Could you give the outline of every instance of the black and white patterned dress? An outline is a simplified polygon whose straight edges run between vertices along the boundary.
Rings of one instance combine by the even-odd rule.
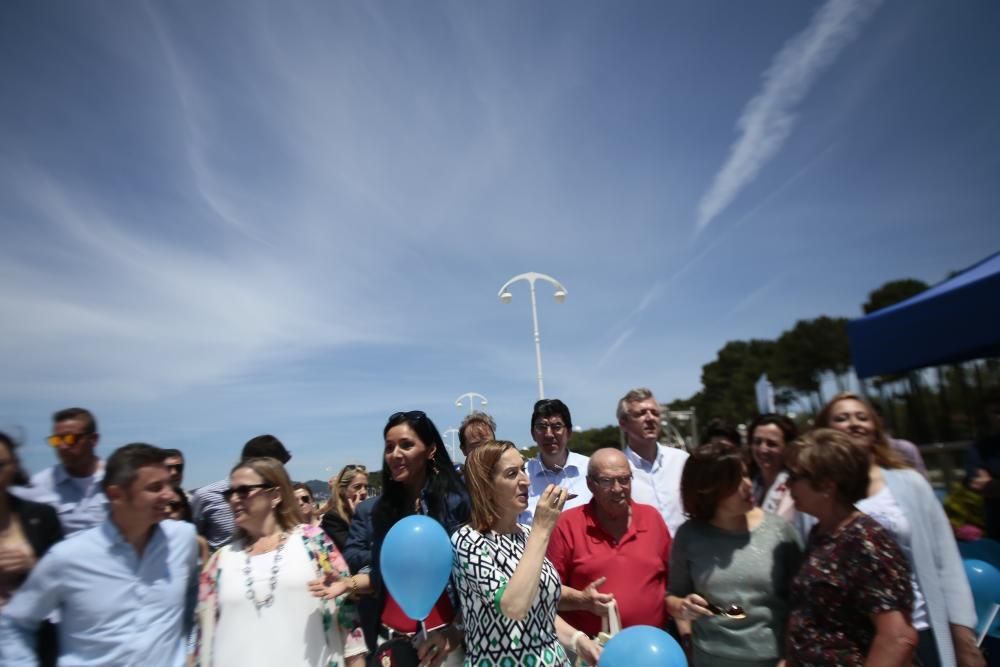
[[[530,529],[528,525],[519,525],[519,530],[511,534],[481,533],[465,525],[451,537],[455,554],[453,576],[459,596],[466,629],[466,667],[561,667],[569,665],[569,661],[555,634],[555,619],[561,588],[559,575],[549,560],[545,559],[541,570],[539,591],[525,621],[516,621],[505,616],[500,610],[499,601],[523,554]]]

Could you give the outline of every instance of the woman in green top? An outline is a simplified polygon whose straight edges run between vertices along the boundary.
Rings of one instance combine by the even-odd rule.
[[[754,507],[751,481],[740,451],[731,443],[710,443],[697,448],[686,461],[681,480],[681,495],[685,513],[691,519],[678,529],[672,544],[667,603],[673,618],[691,622],[691,641],[685,642],[693,667],[772,667],[782,660],[788,595],[791,581],[801,560],[801,547],[797,533],[786,520]]]

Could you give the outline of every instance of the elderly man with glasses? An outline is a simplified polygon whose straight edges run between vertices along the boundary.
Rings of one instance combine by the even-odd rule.
[[[530,482],[529,490],[528,507],[518,518],[519,523],[530,524],[539,498],[550,483],[567,489],[569,495],[563,510],[585,504],[592,496],[586,481],[586,471],[589,459],[583,455],[569,451],[568,445],[572,429],[571,415],[567,406],[560,399],[542,399],[535,403],[531,420],[531,434],[538,447],[538,456],[527,461],[526,470]]]
[[[613,599],[619,610],[622,627],[645,625],[663,628],[667,621],[666,595],[671,538],[664,521],[655,507],[637,503],[631,498],[632,474],[628,459],[618,449],[604,448],[596,451],[589,460],[587,484],[594,497],[586,505],[562,512],[549,543],[547,556],[559,573],[563,586],[559,609],[566,622],[593,637],[602,629],[601,617],[607,614],[607,603]]]
[[[102,523],[107,516],[107,499],[101,487],[101,483],[104,476],[104,462],[94,453],[99,440],[96,421],[92,413],[79,407],[60,410],[53,415],[53,432],[47,439],[48,444],[53,447],[59,460],[56,464],[35,474],[29,487],[11,488],[12,493],[24,499],[48,504],[55,508],[66,536]]]

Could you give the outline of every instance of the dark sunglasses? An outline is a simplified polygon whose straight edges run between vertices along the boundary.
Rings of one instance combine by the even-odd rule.
[[[275,487],[271,484],[261,483],[259,484],[242,485],[235,487],[231,487],[224,490],[221,494],[224,500],[230,501],[235,494],[240,500],[245,500],[251,496],[254,490],[259,489],[271,489]]]
[[[396,412],[389,417],[389,421],[394,421],[401,418],[411,421],[417,421],[426,419],[426,415],[423,411],[413,410],[414,411]]]

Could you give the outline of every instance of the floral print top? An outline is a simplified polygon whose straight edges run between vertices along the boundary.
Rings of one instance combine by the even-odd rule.
[[[807,549],[806,560],[793,582],[790,603],[791,608],[787,636],[789,662],[803,667],[816,665],[844,667],[862,666],[875,634],[871,616],[885,612],[900,611],[909,619],[912,611],[913,601],[909,567],[904,555],[889,533],[875,519],[860,513],[830,534],[820,535],[813,531]]]

